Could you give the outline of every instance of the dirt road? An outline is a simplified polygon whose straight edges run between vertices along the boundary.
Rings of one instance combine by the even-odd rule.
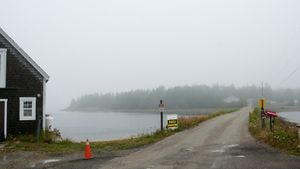
[[[247,130],[248,116],[250,109],[248,108],[244,108],[237,112],[224,115],[205,122],[193,129],[182,132],[167,138],[153,145],[123,157],[115,158],[99,165],[98,167],[94,166],[93,168],[106,169],[203,169],[256,169],[266,169],[268,168],[273,169],[277,168],[294,169],[300,168],[300,158],[286,155],[271,148],[258,143],[251,137]]]

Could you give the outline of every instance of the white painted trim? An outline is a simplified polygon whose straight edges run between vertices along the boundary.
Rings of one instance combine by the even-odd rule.
[[[8,99],[0,99],[0,103],[2,100],[4,103],[4,138],[8,137],[7,136],[7,103]]]
[[[20,121],[31,120],[36,120],[36,97],[20,97],[19,100],[20,100],[19,103],[19,119]],[[26,102],[27,101],[31,101],[32,103],[32,116],[28,117],[25,117],[24,114],[24,105],[23,107],[24,102]]]
[[[49,79],[49,75],[34,61],[20,46],[10,37],[9,36],[9,35],[5,33],[3,29],[0,26],[0,33],[13,47],[14,45],[14,47],[32,66],[46,79],[47,82]]]
[[[7,49],[1,48],[0,49],[0,60],[1,64],[0,68],[1,66],[0,73],[0,88],[6,88],[6,64],[7,66],[6,61],[7,56],[6,52],[7,54]]]
[[[43,80],[43,112],[42,113],[43,119],[42,123],[44,124],[42,124],[44,131],[46,129],[45,126],[46,111],[46,80]]]

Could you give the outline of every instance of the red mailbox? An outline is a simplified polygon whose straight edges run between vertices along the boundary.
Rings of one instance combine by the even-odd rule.
[[[277,113],[276,112],[268,111],[267,109],[266,114],[267,116],[272,117],[277,117]]]
[[[269,116],[273,117],[277,117],[277,113],[273,111],[266,111],[266,115]]]

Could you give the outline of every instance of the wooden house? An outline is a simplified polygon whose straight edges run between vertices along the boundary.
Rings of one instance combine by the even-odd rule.
[[[26,52],[19,47],[15,41],[11,38],[0,28],[0,140],[4,140],[8,135],[27,134],[36,134],[38,129],[42,129],[45,128],[46,92],[46,83],[49,79],[49,75],[36,63],[30,58]]]

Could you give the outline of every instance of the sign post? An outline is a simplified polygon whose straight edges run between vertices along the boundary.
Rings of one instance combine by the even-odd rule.
[[[262,126],[264,129],[265,125],[265,114],[264,109],[266,105],[266,103],[265,99],[260,99],[259,102],[259,106],[261,109],[261,118]]]
[[[260,99],[259,102],[259,107],[262,109],[264,109],[266,105],[266,103],[265,99]]]
[[[163,117],[164,107],[163,100],[160,100],[159,109],[160,114],[161,118],[161,130],[162,132],[164,128],[163,127]]]

